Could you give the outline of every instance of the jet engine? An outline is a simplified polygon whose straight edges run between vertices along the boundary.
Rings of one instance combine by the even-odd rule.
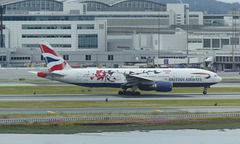
[[[149,91],[154,90],[158,92],[167,92],[172,91],[172,86],[173,88],[172,82],[168,81],[158,81],[154,84],[149,86],[143,85],[139,86],[139,89],[142,90]]]

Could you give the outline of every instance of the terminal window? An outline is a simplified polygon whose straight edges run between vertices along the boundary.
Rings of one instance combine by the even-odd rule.
[[[82,34],[78,35],[78,48],[81,49],[97,49],[98,47],[98,35],[96,34]]]

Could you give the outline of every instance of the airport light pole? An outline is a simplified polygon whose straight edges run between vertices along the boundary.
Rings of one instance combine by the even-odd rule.
[[[1,24],[0,23],[1,37],[1,43],[0,47],[3,48],[3,6],[0,2],[0,14],[1,12],[0,16],[1,14],[0,18]]]
[[[234,50],[236,49],[236,45],[238,41],[237,40],[236,25],[236,13],[237,9],[235,8],[230,9],[232,10],[232,39],[231,40],[232,50],[231,55],[232,53],[232,69],[235,69],[235,65]]]
[[[186,22],[186,34],[187,38],[186,43],[187,57],[187,66],[189,66],[189,55],[188,57],[189,53],[188,42],[188,38],[189,24],[189,20],[188,13],[189,7],[187,7],[185,8]]]
[[[160,6],[158,9],[158,60],[160,57]]]

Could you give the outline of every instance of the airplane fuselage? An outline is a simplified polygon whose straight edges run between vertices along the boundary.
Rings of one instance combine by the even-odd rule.
[[[56,75],[52,76],[48,76],[45,78],[82,86],[93,87],[108,87],[121,88],[127,81],[125,75],[126,74],[132,75],[138,77],[142,77],[156,82],[159,81],[169,81],[173,83],[173,87],[208,87],[221,81],[222,79],[215,73],[208,71],[200,69],[191,69],[185,68],[187,69],[173,68],[174,69],[166,68],[147,68],[149,69],[141,68],[136,69],[114,68],[84,68],[80,69],[72,69],[68,70],[54,71],[53,73],[59,74],[65,76],[58,76]]]

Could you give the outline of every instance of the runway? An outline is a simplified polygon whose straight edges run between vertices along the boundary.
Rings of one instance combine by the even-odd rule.
[[[111,94],[103,94],[99,95],[89,94],[47,94],[25,95],[0,95],[0,102],[29,102],[33,101],[37,102],[54,101],[106,101],[106,99],[109,101],[122,101],[145,100],[200,100],[223,99],[240,99],[240,93],[208,93],[206,96],[201,93],[162,93],[158,94],[143,94],[139,96],[120,96],[116,94],[115,95]],[[60,113],[120,113],[154,113],[152,112],[161,113],[173,113],[180,112],[187,113],[185,112],[200,113],[223,112],[240,112],[240,106],[236,106],[232,107],[226,106],[222,107],[218,106],[209,106],[207,107],[136,107],[134,108],[130,107],[126,107],[112,108],[114,107],[106,108],[26,108],[22,109],[16,108],[0,108],[0,114],[12,114],[16,113],[29,114],[37,114]],[[54,82],[10,82],[6,83],[4,82],[0,82],[0,86],[59,86],[57,85],[63,86],[68,84],[61,83],[53,81]],[[240,81],[225,81],[223,82],[213,86],[215,87],[240,87]]]
[[[201,94],[203,93],[164,93],[166,94],[160,93],[162,94],[143,94],[139,96],[122,96],[115,94],[116,95],[110,94],[98,94],[100,95],[92,94],[46,94],[26,95],[0,95],[0,101],[3,102],[7,102],[28,101],[38,101],[42,102],[47,101],[106,101],[106,99],[109,101],[123,101],[144,100],[200,100],[221,99],[240,99],[240,93],[209,93],[206,95]]]

